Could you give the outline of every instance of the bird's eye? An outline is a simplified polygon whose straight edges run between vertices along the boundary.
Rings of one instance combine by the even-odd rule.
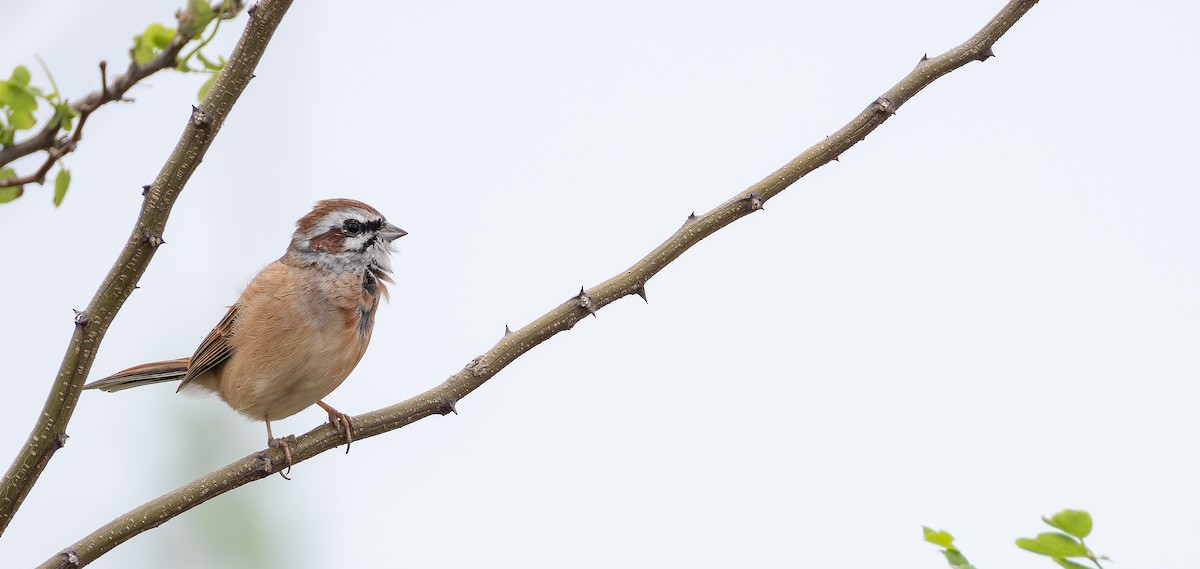
[[[355,235],[361,232],[363,228],[362,223],[355,219],[346,219],[343,224],[343,230],[346,235]]]

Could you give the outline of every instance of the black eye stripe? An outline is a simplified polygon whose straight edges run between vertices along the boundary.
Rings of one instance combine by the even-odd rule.
[[[375,220],[367,222],[363,222],[356,219],[351,218],[345,220],[342,224],[341,228],[347,235],[353,235],[365,232],[374,232],[380,230],[384,224],[383,220]]]

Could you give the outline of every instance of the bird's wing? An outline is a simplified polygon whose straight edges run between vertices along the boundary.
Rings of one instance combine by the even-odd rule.
[[[238,315],[238,308],[235,304],[228,311],[219,323],[204,339],[192,357],[188,371],[179,388],[181,390],[185,387],[194,379],[212,370],[223,363],[231,357],[234,351],[231,341],[234,323]]]

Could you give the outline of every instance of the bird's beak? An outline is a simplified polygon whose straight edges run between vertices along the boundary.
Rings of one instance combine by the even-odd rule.
[[[407,235],[407,232],[389,223],[386,223],[381,229],[378,235],[388,243],[406,235]]]

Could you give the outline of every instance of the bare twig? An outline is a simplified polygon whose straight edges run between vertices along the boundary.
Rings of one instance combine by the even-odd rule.
[[[67,144],[60,146],[56,145],[47,151],[47,158],[37,170],[30,174],[23,176],[8,178],[0,180],[0,188],[14,186],[20,186],[31,183],[38,184],[44,183],[46,175],[58,159],[73,149],[73,145]],[[64,142],[68,142],[64,138]]]
[[[972,61],[990,57],[992,44],[1035,4],[1037,0],[1012,0],[979,32],[963,44],[933,59],[923,58],[916,68],[836,133],[812,147],[768,177],[703,215],[691,214],[675,234],[628,269],[597,286],[583,290],[533,322],[516,331],[508,330],[498,343],[441,384],[406,401],[352,419],[357,440],[404,427],[425,417],[455,412],[455,404],[524,353],[614,301],[630,294],[645,297],[645,283],[690,247],[739,218],[761,209],[765,202],[809,172],[835,159],[895,113],[898,107],[936,79]],[[269,448],[236,461],[128,512],[47,560],[41,568],[60,568],[84,565],[132,537],[157,526],[212,498],[276,472],[284,462],[281,450]],[[325,424],[299,437],[290,445],[291,463],[299,463],[346,442],[333,426]]]
[[[267,44],[292,0],[263,0],[248,24],[228,63],[199,107],[194,107],[180,140],[145,196],[139,218],[123,250],[86,309],[76,314],[74,334],[37,424],[0,483],[0,534],[5,529],[56,450],[65,442],[65,431],[101,340],[116,314],[133,290],[158,247],[172,206],[188,180],[199,164],[235,102],[249,82]],[[119,96],[131,83],[132,79],[117,79],[109,94]]]
[[[0,187],[13,186],[18,186],[31,183],[38,184],[44,183],[46,175],[56,162],[63,156],[75,150],[78,143],[82,139],[83,128],[88,118],[95,109],[93,108],[82,111],[72,137],[59,139],[56,144],[47,150],[47,158],[36,171],[28,175],[0,180]]]
[[[101,99],[107,98],[109,94],[107,78],[107,62],[102,59],[99,63],[102,84],[101,91]]]

